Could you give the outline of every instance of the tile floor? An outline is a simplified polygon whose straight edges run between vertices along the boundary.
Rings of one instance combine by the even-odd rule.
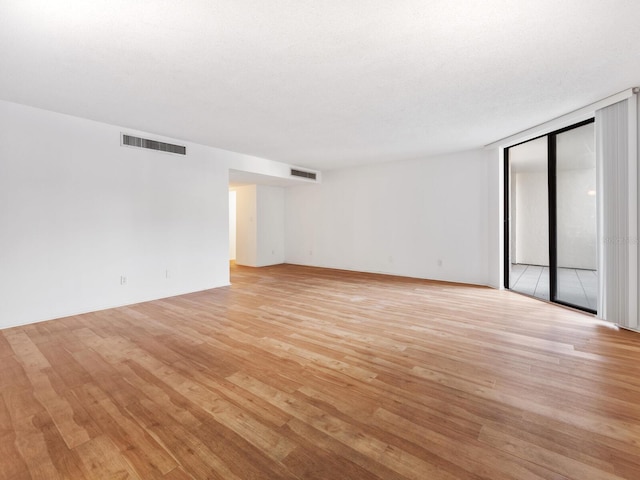
[[[570,304],[594,310],[597,308],[597,294],[598,286],[596,270],[590,270],[559,268],[558,273],[557,299]],[[549,267],[523,264],[511,264],[511,289],[518,292],[544,299],[549,300]]]

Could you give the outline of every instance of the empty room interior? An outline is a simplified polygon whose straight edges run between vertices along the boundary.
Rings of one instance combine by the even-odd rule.
[[[620,0],[459,1],[157,1],[1,0],[0,15],[0,479],[148,479],[609,480],[640,479],[639,169],[640,3]]]

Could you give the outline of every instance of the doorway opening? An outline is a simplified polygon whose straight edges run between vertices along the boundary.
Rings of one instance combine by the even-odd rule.
[[[505,287],[514,291],[593,313],[597,312],[598,298],[596,186],[595,121],[591,119],[540,137],[506,148],[504,152],[505,165],[505,273]]]

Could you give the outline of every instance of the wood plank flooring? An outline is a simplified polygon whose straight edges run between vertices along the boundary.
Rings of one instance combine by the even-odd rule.
[[[0,479],[228,479],[450,479],[549,479],[604,480],[640,478],[640,335],[599,323],[592,317],[511,293],[486,288],[285,265],[258,269],[232,267],[233,286],[0,331]]]

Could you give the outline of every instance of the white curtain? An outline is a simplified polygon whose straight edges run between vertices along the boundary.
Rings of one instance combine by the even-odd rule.
[[[597,194],[598,226],[598,267],[599,275],[598,316],[626,328],[639,330],[638,313],[638,210],[637,125],[637,96],[633,95],[628,99],[597,110],[596,115],[597,176],[598,180]]]

